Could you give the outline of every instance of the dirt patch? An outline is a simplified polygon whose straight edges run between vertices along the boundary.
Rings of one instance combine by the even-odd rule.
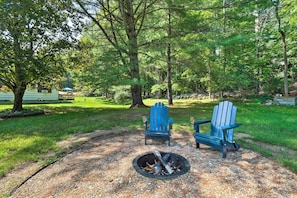
[[[278,156],[281,156],[292,159],[296,156],[297,156],[297,152],[295,150],[289,149],[285,147],[273,145],[261,142],[254,141],[250,139],[247,139],[244,141],[258,146],[262,148],[264,148],[270,152],[274,159],[277,159]]]
[[[109,197],[297,197],[297,175],[282,167],[277,163],[249,150],[242,148],[236,152],[229,152],[226,159],[221,159],[221,153],[201,144],[201,149],[196,149],[194,139],[192,135],[188,133],[172,133],[172,145],[168,147],[167,143],[155,141],[149,142],[149,145],[145,146],[143,131],[136,131],[119,135],[115,135],[93,136],[89,139],[76,150],[70,153],[60,160],[39,172],[27,181],[12,194],[12,197]],[[143,153],[155,150],[176,153],[183,156],[189,160],[191,167],[189,172],[181,176],[174,179],[164,180],[159,180],[145,177],[136,172],[132,166],[132,162],[134,158]],[[63,145],[67,145],[65,141]]]
[[[235,137],[238,138],[242,138],[244,142],[249,143],[249,145],[255,145],[265,149],[266,150],[271,154],[272,158],[273,159],[284,158],[293,159],[297,156],[297,152],[295,150],[287,148],[282,146],[272,145],[267,143],[256,141],[255,142],[249,134],[241,133],[235,133]]]

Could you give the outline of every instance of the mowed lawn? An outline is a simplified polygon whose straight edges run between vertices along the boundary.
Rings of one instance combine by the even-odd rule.
[[[149,108],[141,108],[129,109],[129,105],[120,105],[98,98],[92,97],[77,97],[75,101],[51,104],[24,104],[24,109],[41,109],[45,111],[46,115],[10,119],[0,120],[0,177],[3,176],[13,169],[25,162],[30,161],[38,162],[41,166],[45,165],[55,160],[63,155],[63,150],[55,144],[59,141],[67,139],[71,135],[90,132],[100,129],[106,130],[115,128],[119,129],[123,128],[123,131],[132,131],[136,129],[142,128],[142,116],[149,116]],[[297,159],[296,155],[290,155],[286,154],[289,149],[293,154],[297,152],[297,108],[285,106],[266,106],[255,100],[250,102],[233,102],[238,107],[237,118],[237,122],[242,124],[234,133],[248,134],[248,139],[244,136],[239,136],[234,139],[239,142],[243,148],[247,148],[261,153],[266,156],[275,160],[297,173]],[[174,132],[195,132],[189,123],[189,119],[192,115],[196,120],[203,119],[210,119],[214,105],[219,101],[181,100],[174,100],[174,105],[169,107],[169,116],[174,119]],[[146,99],[144,102],[148,107],[159,101],[164,102],[167,106],[167,100]],[[2,103],[0,106],[0,111],[4,111],[12,108],[12,103]],[[269,149],[269,145],[278,145],[279,151]],[[201,129],[206,133],[210,130],[208,124]]]

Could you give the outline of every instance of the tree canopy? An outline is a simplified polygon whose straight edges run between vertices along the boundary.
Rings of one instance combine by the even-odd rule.
[[[159,95],[168,90],[168,75],[171,75],[173,94],[198,93],[206,93],[210,94],[219,92],[222,96],[225,91],[238,91],[249,94],[269,93],[286,93],[285,87],[292,88],[292,83],[296,81],[296,47],[294,43],[296,35],[293,30],[296,25],[296,17],[291,17],[295,9],[292,1],[288,0],[278,1],[236,1],[223,0],[209,1],[191,0],[186,2],[179,0],[169,0],[164,2],[139,0],[132,3],[137,8],[146,3],[150,5],[150,9],[137,19],[142,19],[141,28],[137,37],[137,45],[140,77],[143,88],[143,96],[153,94]],[[113,14],[120,10],[121,1],[105,1],[114,5],[112,14],[106,9],[98,9],[96,13],[99,19],[104,16],[105,22],[101,20],[102,28],[106,28],[107,23],[110,24],[108,31],[94,31],[93,27],[84,31],[83,38],[87,40],[88,36],[92,30],[92,39],[97,38],[98,45],[94,46],[97,52],[106,53],[104,57],[112,56],[113,60],[121,56],[115,56],[108,50],[124,50],[129,49],[127,40],[123,40],[123,36],[114,36],[115,32],[122,32],[121,27],[125,27],[125,23]],[[288,55],[285,62],[280,30],[286,31],[286,44]],[[106,43],[105,33],[109,33],[111,38],[117,38],[118,44]],[[279,17],[283,23],[279,27],[276,16],[277,12]],[[125,67],[124,64],[114,64],[114,68]],[[169,74],[167,72],[169,60],[172,68]],[[169,28],[168,15],[170,10],[170,36],[168,32]],[[108,61],[101,62],[107,70]],[[170,44],[170,60],[168,56],[168,44]],[[123,75],[128,74],[123,68]],[[101,87],[96,84],[95,90]],[[100,76],[108,81],[108,77]],[[287,61],[287,71],[284,66]],[[98,65],[96,61],[92,66]],[[288,83],[285,82],[288,75]],[[103,55],[96,58],[101,59]]]
[[[15,94],[13,111],[22,111],[22,99],[25,91],[28,85],[40,83],[53,84],[63,73],[64,67],[61,58],[61,54],[65,53],[64,49],[69,49],[76,39],[73,32],[81,27],[77,17],[73,15],[69,11],[65,9],[66,5],[71,5],[71,1],[58,1],[32,0],[16,1],[0,0],[0,16],[1,20],[0,29],[0,83],[8,87]]]
[[[65,58],[64,54],[75,42],[72,29],[79,29],[83,24],[79,17],[83,16],[88,25],[80,33],[78,45],[71,52],[67,61],[68,72],[75,81],[76,90],[109,96],[129,93],[132,101],[131,107],[138,106],[143,106],[142,97],[163,97],[168,93],[168,100],[172,99],[172,95],[193,94],[218,94],[222,97],[228,91],[244,94],[268,94],[283,93],[287,95],[297,80],[297,61],[296,30],[297,20],[295,0],[262,0],[252,1],[230,0],[168,0],[164,1],[148,0],[106,0],[72,0],[55,1],[27,0],[19,2],[2,1],[0,13],[3,22],[0,26],[1,45],[0,52],[0,81],[12,90],[16,96],[15,110],[19,109],[20,99],[27,85],[43,80],[51,83],[64,71],[66,64],[60,60]],[[128,84],[131,88],[125,89]]]

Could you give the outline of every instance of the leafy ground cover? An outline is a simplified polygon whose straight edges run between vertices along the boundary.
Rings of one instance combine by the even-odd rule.
[[[120,105],[97,98],[76,98],[75,102],[67,103],[45,104],[26,104],[25,109],[37,109],[45,111],[45,115],[1,120],[0,143],[0,176],[4,175],[17,166],[28,161],[33,161],[44,165],[51,162],[63,154],[64,151],[55,143],[66,139],[71,135],[85,133],[100,129],[125,128],[129,131],[142,127],[141,117],[149,114],[149,108],[141,108],[129,109],[129,105]],[[297,127],[295,123],[296,107],[274,106],[265,106],[257,102],[250,101],[245,103],[239,102],[234,102],[238,109],[237,121],[243,125],[236,130],[236,133],[245,135],[235,137],[235,140],[241,143],[242,147],[257,151],[266,156],[275,160],[288,167],[295,172],[297,172],[297,159],[296,155],[297,149]],[[174,120],[174,130],[178,132],[184,132],[193,133],[192,127],[189,123],[190,115],[197,119],[210,119],[213,107],[218,101],[174,100],[174,106],[170,106],[169,113]],[[6,111],[12,107],[12,104],[0,104],[0,111]],[[149,106],[154,104],[157,100],[145,100],[144,102]],[[209,129],[206,125],[202,130],[207,133]],[[167,100],[158,100],[166,104]]]

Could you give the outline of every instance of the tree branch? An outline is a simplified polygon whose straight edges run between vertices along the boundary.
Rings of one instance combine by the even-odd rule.
[[[117,46],[114,41],[110,38],[108,34],[103,27],[99,21],[88,12],[86,8],[85,8],[80,0],[75,0],[83,11],[82,14],[84,14],[88,17],[98,26],[105,36],[108,41],[115,47]]]

